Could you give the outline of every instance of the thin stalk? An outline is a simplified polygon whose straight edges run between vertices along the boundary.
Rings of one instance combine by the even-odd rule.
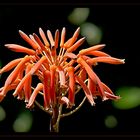
[[[35,103],[40,109],[49,114],[52,115],[52,111],[50,110],[45,110],[43,106],[41,105],[36,101],[35,102]]]
[[[81,108],[86,99],[86,96],[85,96],[81,103],[80,103],[78,107],[77,107],[73,110],[67,113],[63,114],[62,113],[60,117],[62,118],[70,115],[71,115],[77,111]]]
[[[53,109],[53,110],[50,123],[50,132],[59,132],[59,124],[61,116],[62,109],[62,105],[58,106],[56,105]]]

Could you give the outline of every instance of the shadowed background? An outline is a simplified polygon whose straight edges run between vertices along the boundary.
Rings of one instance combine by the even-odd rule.
[[[140,114],[140,70],[139,66],[140,62],[139,42],[140,24],[139,18],[140,10],[140,5],[91,5],[91,6],[82,8],[65,5],[61,6],[45,5],[0,5],[0,58],[1,66],[3,66],[13,59],[24,56],[22,54],[13,52],[4,47],[4,44],[11,43],[20,44],[22,45],[27,44],[21,38],[18,33],[18,30],[22,30],[29,35],[34,32],[38,34],[38,30],[40,26],[45,31],[48,29],[54,33],[56,29],[62,29],[62,27],[66,27],[67,33],[66,32],[67,38],[71,36],[79,25],[81,28],[81,36],[87,36],[87,42],[80,48],[85,48],[100,43],[106,44],[106,47],[102,50],[112,56],[119,58],[125,58],[126,65],[119,65],[99,64],[95,69],[95,71],[102,81],[108,85],[113,90],[115,94],[119,94],[122,98],[120,102],[116,103],[109,100],[104,102],[97,100],[97,104],[94,108],[86,101],[80,110],[71,116],[65,118],[60,121],[60,134],[80,134],[91,135],[104,133],[102,134],[137,134],[140,130],[140,120],[139,122]],[[4,101],[0,105],[0,134],[12,134],[15,132],[27,132],[31,134],[49,134],[49,115],[36,108],[29,112],[25,107],[24,102],[19,101],[12,96],[12,93],[8,93]],[[2,86],[6,77],[10,73],[2,74],[0,85]],[[80,96],[77,100],[83,100]],[[83,94],[81,89],[81,94]]]

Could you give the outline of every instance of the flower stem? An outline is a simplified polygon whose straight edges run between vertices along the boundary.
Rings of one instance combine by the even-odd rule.
[[[53,110],[50,123],[50,132],[57,132],[58,134],[59,130],[59,126],[60,118],[62,110],[62,105],[58,106],[56,105],[53,109]]]
[[[42,110],[47,113],[51,115],[52,113],[52,111],[50,110],[45,110],[43,106],[38,102],[35,100],[35,104]]]
[[[76,112],[81,108],[84,103],[86,99],[86,96],[85,96],[81,103],[73,110],[67,113],[63,114],[60,115],[61,118],[72,115],[72,114]]]

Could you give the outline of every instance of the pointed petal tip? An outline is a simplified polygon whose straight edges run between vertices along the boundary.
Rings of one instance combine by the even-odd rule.
[[[105,101],[109,99],[109,97],[108,99],[105,95],[102,100],[103,101]]]
[[[3,46],[8,47],[9,47],[9,44],[6,44]]]
[[[120,95],[116,97],[116,100],[120,100],[122,97]]]
[[[50,30],[48,28],[47,33],[50,33]]]
[[[64,26],[62,29],[63,30],[61,31],[66,33],[66,28]]]
[[[125,63],[125,59],[123,59],[121,60],[124,65]]]
[[[19,30],[19,33],[23,33],[23,31]]]
[[[96,106],[96,103],[94,101],[92,104],[91,102],[91,106]]]
[[[76,31],[80,32],[80,28],[79,26],[76,30]]]
[[[100,46],[104,48],[106,45],[107,44],[99,44]],[[97,43],[97,45],[98,45],[98,44]],[[96,46],[96,45],[95,44],[95,46]]]
[[[16,44],[4,44],[4,46],[9,48],[13,46],[19,46]]]
[[[106,44],[99,44],[99,46],[100,46],[104,48],[106,46]],[[98,45],[98,44],[97,44]],[[96,45],[95,45],[96,46]]]
[[[18,31],[20,35],[25,35],[25,33],[21,30]]]
[[[43,32],[43,30],[40,26],[39,28],[39,32]]]
[[[80,30],[80,26],[76,29],[79,30]]]
[[[85,41],[86,39],[86,37],[82,37],[81,40]]]

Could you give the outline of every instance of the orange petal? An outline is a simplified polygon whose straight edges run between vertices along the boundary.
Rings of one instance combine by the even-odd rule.
[[[16,66],[17,66],[17,65],[22,59],[23,58],[20,58],[13,60],[6,65],[1,69],[0,70],[0,74],[1,74],[8,71],[12,69]]]
[[[40,28],[39,29],[40,36],[41,36],[43,41],[46,46],[47,47],[51,46],[50,45],[43,30]]]
[[[95,105],[95,103],[93,99],[93,97],[90,91],[86,85],[80,77],[76,76],[75,78],[78,83],[80,84],[84,91],[87,98],[91,105]]]
[[[85,40],[85,37],[84,37],[80,39],[76,42],[76,43],[67,49],[67,52],[72,52],[76,50],[80,45],[82,45]]]
[[[72,66],[75,62],[75,60],[73,59],[69,61],[71,62],[67,63],[67,61],[63,67],[64,69],[69,66]]]
[[[46,49],[44,45],[38,36],[34,33],[34,35],[33,33],[34,38],[40,47],[41,47],[42,51],[46,51]]]
[[[20,70],[14,82],[13,82],[14,84],[17,80],[18,81],[22,80],[24,74],[25,66],[24,64],[21,70]]]
[[[66,29],[67,28],[63,27],[61,34],[60,47],[63,47],[64,45],[65,37],[66,33]]]
[[[52,46],[51,53],[52,59],[53,57],[53,63],[56,59],[56,50],[55,46]]]
[[[105,84],[102,82],[102,85],[105,91],[111,94],[113,94],[112,90]]]
[[[51,79],[50,84],[51,95],[52,105],[55,105],[56,103],[56,99],[55,86],[55,78],[56,80],[55,76],[56,70],[56,66],[55,65],[51,65],[50,68]]]
[[[100,91],[101,96],[103,99],[104,101],[106,99],[102,85],[100,79],[98,77],[87,63],[86,63],[80,56],[77,60],[78,63],[82,65],[85,69],[88,75],[92,80],[94,83],[98,85],[99,93]]]
[[[66,104],[68,109],[70,107],[71,107],[69,99],[67,97],[63,96],[62,98],[61,96],[60,102],[59,100],[60,104]]]
[[[74,106],[75,98],[75,82],[74,69],[73,67],[68,67],[67,70],[69,78],[69,85],[68,98],[72,106],[73,104]]]
[[[49,39],[51,46],[54,46],[54,40],[51,32],[49,31],[51,30],[47,30],[47,35]]]
[[[97,75],[95,73],[95,76],[97,80],[98,84],[97,87],[99,91],[99,95],[102,97],[102,101],[104,101],[108,99],[105,94],[102,84],[102,83]]]
[[[5,87],[1,87],[0,90],[0,102],[4,99],[5,95],[2,94],[3,88]]]
[[[9,84],[8,91],[12,90],[16,88],[19,82],[19,81],[15,83],[14,83],[10,85]]]
[[[97,63],[95,62],[100,62],[112,64],[124,64],[125,62],[124,63],[125,59],[119,59],[112,57],[95,57],[97,58],[92,58],[87,60],[87,63],[92,64]]]
[[[95,83],[97,83],[97,81],[94,73],[90,66],[80,57],[77,59],[77,61],[80,65],[81,64],[86,71],[88,75],[94,82]]]
[[[37,53],[41,53],[38,51],[41,49],[38,43],[35,39],[33,35],[30,34],[29,36],[30,38],[38,47],[36,51]]]
[[[1,87],[0,89],[0,93],[1,93],[4,87]]]
[[[115,100],[119,100],[120,98],[120,96],[116,96],[107,92],[105,92],[106,97],[109,99]]]
[[[18,85],[16,89],[13,94],[14,97],[18,95],[18,93],[19,95],[21,91],[24,86],[25,82],[29,83],[28,82],[30,76],[31,77],[30,71],[29,73],[24,76],[24,77]]]
[[[8,93],[11,89],[12,90],[16,88],[18,83],[19,83],[19,81],[17,82],[15,84],[15,82],[12,84],[8,86],[7,91]],[[5,87],[1,87],[0,90],[0,103],[4,98],[6,96],[2,94],[2,92],[4,88]]]
[[[43,90],[43,84],[42,83],[38,83],[37,87],[35,88],[31,96],[27,105],[25,106],[28,108],[30,108],[33,104],[37,95],[39,92],[39,91]]]
[[[18,93],[17,99],[20,100],[24,100],[24,91],[22,90],[21,90],[19,95]]]
[[[31,49],[29,49],[20,45],[14,44],[5,44],[5,46],[9,49],[13,51],[18,52],[26,53],[30,55],[34,55],[35,53],[35,51]]]
[[[0,102],[4,99],[5,95],[1,94],[2,90],[0,93]]]
[[[86,53],[83,55],[87,55],[100,56],[105,56],[110,57],[110,55],[101,51],[90,51]]]
[[[32,92],[31,88],[32,76],[30,75],[27,79],[28,82],[25,82],[24,87],[25,98],[25,102],[28,102],[31,95],[31,90]],[[32,67],[32,64],[28,64],[25,71],[25,75],[28,74]]]
[[[58,48],[59,36],[59,30],[56,30],[55,35],[55,45],[54,43],[55,48]]]
[[[89,56],[84,55],[80,56],[80,57],[86,61],[86,60],[91,59]]]
[[[32,40],[23,32],[20,30],[19,29],[19,33],[22,38],[33,47],[33,49],[37,50],[38,49],[38,45]]]
[[[66,48],[68,48],[70,41],[71,43],[72,38],[69,39],[65,42],[63,47]]]
[[[50,107],[51,100],[50,95],[50,72],[48,71],[44,71],[43,73],[44,79],[43,84],[44,82],[44,90],[43,88],[44,94],[44,108],[47,109]]]
[[[40,60],[33,66],[30,72],[32,76],[38,69],[39,69],[43,62],[45,62],[47,60],[46,56],[42,56]]]
[[[100,44],[98,45],[97,45],[90,47],[86,49],[81,49],[83,50],[79,51],[79,54],[86,54],[91,51],[95,51],[100,50],[103,48],[104,48],[105,44]]]
[[[96,92],[97,88],[96,90],[97,84],[93,82],[93,81],[89,76],[88,81],[88,87],[94,98],[95,96],[96,98],[96,94],[97,90]]]
[[[30,57],[29,56],[25,56],[15,68],[13,71],[8,77],[5,83],[5,87],[6,85],[10,85],[16,78],[18,74],[24,66],[24,64],[30,61]]]
[[[64,57],[68,58],[67,57],[72,59],[76,59],[77,57],[74,53],[70,53],[66,52],[64,56]]]
[[[71,39],[68,45],[68,48],[72,46],[73,44],[77,39],[79,35],[80,31],[80,27],[78,27],[76,31],[75,30],[74,34]]]
[[[62,67],[60,65],[59,67],[58,65],[57,70],[59,74],[60,84],[60,86],[65,87],[66,85],[66,80],[64,71]]]
[[[85,69],[81,69],[79,73],[79,77],[84,81],[87,79],[87,74]]]

